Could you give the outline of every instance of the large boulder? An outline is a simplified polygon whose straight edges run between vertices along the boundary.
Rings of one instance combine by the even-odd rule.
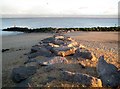
[[[104,86],[111,87],[118,87],[116,86],[120,85],[120,74],[117,67],[112,64],[107,63],[104,59],[104,58],[103,54],[102,56],[100,56],[98,61],[97,68],[98,75],[99,75],[101,80],[102,80]]]
[[[28,54],[28,58],[31,59],[29,58],[34,58],[38,56],[44,56],[49,57],[53,55],[51,52],[52,51],[48,51],[50,50],[43,46],[42,47],[40,46],[35,46],[31,48],[31,53]]]
[[[50,52],[45,52],[47,53],[43,52],[34,52],[36,53],[32,53],[28,54],[28,57],[29,59],[34,58],[38,56],[41,56],[50,57],[55,55]]]
[[[53,43],[57,45],[64,45],[66,43],[62,40],[54,40]]]
[[[51,50],[55,55],[60,56],[64,56],[62,57],[67,56],[73,54],[74,54],[77,48],[73,47],[62,46],[58,47],[57,48],[55,47],[54,46]]]
[[[77,42],[75,41],[62,40],[55,40],[53,43],[56,45],[63,46],[72,47],[79,46]]]
[[[88,59],[92,60],[94,55],[93,56],[93,52],[92,54],[89,50],[82,48],[84,49],[78,48],[75,52],[74,57],[78,58],[79,60],[79,58]]]
[[[60,63],[68,63],[68,60],[64,57],[57,56],[51,57],[37,56],[39,57],[37,57],[33,59],[29,59],[23,64],[30,65],[28,64],[33,64],[33,66],[35,62],[35,66],[41,65],[42,66],[46,66],[55,64]]]
[[[56,35],[53,37],[57,40],[70,41],[74,41],[72,38],[65,35]]]
[[[45,66],[50,65],[51,65],[59,63],[67,63],[68,61],[65,57],[55,56],[57,57],[52,57],[44,59],[39,60],[36,62],[40,65],[47,65]],[[37,60],[37,59],[36,58],[36,60]]]
[[[39,56],[37,56],[37,57],[26,60],[24,63],[26,66],[29,65],[34,65],[32,66],[36,65],[35,66],[39,64],[39,62],[43,62],[48,61],[50,60],[48,59],[52,57]]]
[[[44,47],[46,46],[33,46],[31,49],[31,53],[38,52],[44,52],[42,53],[47,52],[50,51],[46,48]]]
[[[70,37],[66,37],[66,35],[64,39],[67,41],[76,41]]]
[[[75,41],[67,41],[66,44],[66,46],[70,47],[74,47],[78,46],[78,43]]]
[[[46,38],[41,41],[44,43],[53,43],[55,39],[54,37],[48,37],[50,38]]]
[[[12,73],[12,75],[11,76],[13,81],[18,83],[19,82],[20,82],[26,79],[32,75],[36,73],[36,67],[32,66],[26,67],[22,66],[18,68],[13,68]]]
[[[74,83],[79,83],[83,85],[89,87],[87,86],[96,87],[102,87],[102,83],[101,80],[92,76],[86,75],[88,74],[76,73],[68,71],[62,71],[62,78],[65,82],[66,81]]]
[[[56,36],[58,35],[54,36],[56,40],[64,40],[64,36],[60,35]]]
[[[32,46],[31,51],[31,53],[37,52],[42,48],[39,46]]]

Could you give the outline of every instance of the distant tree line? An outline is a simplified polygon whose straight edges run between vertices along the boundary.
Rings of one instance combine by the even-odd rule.
[[[54,28],[50,27],[44,28],[33,28],[33,29],[25,27],[12,27],[4,29],[2,30],[5,31],[12,31],[23,32],[28,33],[41,32],[57,32],[61,31],[65,32],[72,31],[120,31],[120,27],[119,26],[117,27],[98,27],[84,28]]]

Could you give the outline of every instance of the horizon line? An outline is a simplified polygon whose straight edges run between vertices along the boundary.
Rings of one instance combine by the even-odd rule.
[[[73,18],[71,17],[76,18],[120,18],[120,16],[118,15],[1,15],[0,18]]]

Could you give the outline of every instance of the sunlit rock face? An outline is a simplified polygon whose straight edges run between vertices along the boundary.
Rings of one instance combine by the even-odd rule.
[[[92,76],[86,75],[88,74],[78,73],[67,71],[63,71],[62,74],[62,79],[67,81],[75,83],[73,82],[78,83],[79,83],[88,87],[88,86],[95,87],[102,87],[102,83],[101,80]]]

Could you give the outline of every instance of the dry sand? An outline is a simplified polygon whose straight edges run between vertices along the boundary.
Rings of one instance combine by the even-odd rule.
[[[27,60],[27,56],[25,54],[30,51],[31,47],[32,46],[36,44],[41,40],[48,37],[53,36],[53,34],[47,33],[28,33],[30,34],[25,34],[13,36],[4,36],[2,39],[2,48],[5,49],[10,49],[10,50],[3,53],[2,54],[3,57],[2,58],[3,69],[2,72],[3,83],[3,87],[10,87],[14,86],[14,84],[10,78],[10,76],[12,68],[18,67],[22,65],[23,65],[24,61]],[[73,32],[65,34],[73,38],[78,42],[84,45],[88,48],[94,53],[97,58],[103,53],[108,60],[107,61],[114,64],[119,68],[120,68],[118,57],[118,33],[116,32]],[[96,73],[93,73],[95,69],[91,69],[89,68],[91,71],[91,75],[96,76]],[[76,71],[80,71],[80,68],[79,70],[78,65],[75,66]],[[37,76],[36,77],[37,73],[32,81],[35,82],[35,79],[39,78]],[[43,77],[47,75],[45,72],[43,75],[40,75],[41,77],[44,76]],[[87,68],[86,70],[82,72],[85,72],[86,74]],[[39,70],[41,72],[42,70],[43,69]],[[89,74],[89,70],[87,73]],[[70,66],[69,67],[68,69],[70,69]],[[74,66],[71,66],[72,67]],[[43,79],[44,81],[44,78]],[[36,81],[37,83],[37,80]],[[35,84],[34,85],[35,87]]]
[[[72,32],[74,33],[69,33],[66,35],[70,36],[76,40],[81,44],[86,45],[84,46],[96,49],[100,49],[106,51],[112,51],[114,53],[118,54],[118,48],[119,50],[118,46],[118,42],[120,42],[118,38],[118,32]]]

